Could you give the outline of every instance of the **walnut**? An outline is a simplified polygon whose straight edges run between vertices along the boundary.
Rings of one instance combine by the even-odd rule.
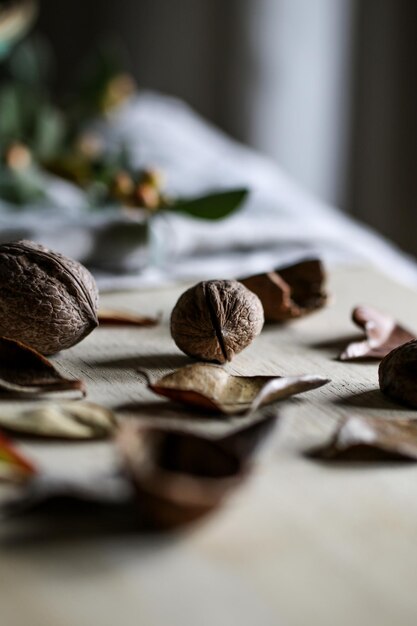
[[[237,281],[229,280],[213,280],[199,283],[182,294],[175,306],[171,318],[171,334],[178,347],[184,352],[190,356],[209,361],[215,361],[221,363],[232,360],[234,356],[248,346],[261,331],[264,321],[264,315],[262,305],[258,297]]]
[[[390,352],[381,362],[379,368],[379,383],[382,392],[393,399],[406,405],[417,408],[417,340],[414,339],[398,347]]]
[[[75,261],[31,241],[20,241],[0,245],[0,335],[22,342],[44,354],[52,354],[75,345],[91,332],[97,326],[98,292],[94,279],[84,266]]]

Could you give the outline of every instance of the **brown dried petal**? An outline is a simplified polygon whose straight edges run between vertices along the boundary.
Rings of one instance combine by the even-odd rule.
[[[0,427],[10,432],[44,438],[85,439],[95,439],[109,437],[113,432],[116,426],[115,416],[111,411],[99,405],[86,402],[63,402],[44,404],[33,408],[15,407],[2,409],[0,413]]]
[[[413,340],[398,347],[389,353],[381,362],[379,368],[379,383],[382,392],[391,398],[403,404],[416,408],[417,406],[417,340]]]
[[[288,266],[269,272],[244,278],[240,281],[260,298],[264,309],[265,320],[269,322],[282,322],[306,315],[324,306],[327,300],[327,295],[324,289],[325,273],[321,262],[317,259],[312,259]]]
[[[119,431],[117,440],[125,470],[135,485],[139,505],[146,521],[153,529],[168,529],[192,522],[205,515],[220,505],[225,498],[246,476],[248,468],[248,461],[256,446],[265,435],[275,420],[275,416],[269,416],[262,420],[249,426],[230,436],[216,440],[177,430],[172,431],[141,426],[133,422],[124,422]]]
[[[171,331],[173,339],[179,348],[188,355],[199,359],[224,363],[232,360],[234,356],[248,346],[261,331],[264,321],[263,309],[258,297],[237,281],[220,280],[202,282],[187,290],[179,299],[173,310],[171,318]]]
[[[23,342],[44,354],[52,354],[75,345],[90,333],[97,325],[97,314],[98,292],[94,279],[85,267],[75,261],[31,241],[20,241],[0,245],[0,335]]]
[[[368,358],[381,359],[398,346],[403,344],[409,341],[416,336],[401,326],[390,316],[381,312],[374,308],[369,306],[358,306],[353,310],[352,319],[357,326],[365,331],[366,337],[363,341],[353,342],[347,346],[345,350],[339,356],[340,360],[353,360],[363,358]]]
[[[99,326],[129,326],[148,327],[157,325],[160,320],[152,317],[144,316],[129,312],[121,311],[114,309],[108,309],[100,308],[98,314]]]
[[[21,397],[31,397],[57,392],[75,391],[84,396],[86,392],[85,386],[82,380],[64,378],[55,368],[50,361],[34,350],[17,341],[0,337],[0,399],[2,395]]]
[[[28,487],[20,494],[0,507],[2,516],[34,516],[49,524],[48,532],[54,533],[62,529],[61,519],[65,521],[64,531],[95,533],[111,530],[133,530],[151,526],[153,530],[174,527],[196,519],[216,506],[247,473],[247,464],[257,447],[275,424],[276,414],[270,414],[228,436],[213,440],[175,431],[172,438],[170,432],[159,429],[144,428],[137,424],[123,424],[119,438],[119,442],[126,475],[89,477],[61,478],[46,474],[40,474],[30,481]],[[159,459],[163,460],[168,467],[160,467]]]
[[[35,475],[37,472],[34,465],[19,451],[13,445],[4,435],[0,434],[0,481],[16,481],[20,482],[28,479]]]
[[[316,458],[362,461],[373,461],[395,459],[417,460],[417,420],[408,419],[388,420],[382,418],[366,417],[349,417],[342,422],[330,442],[309,453]]]
[[[242,413],[255,410],[259,407],[291,396],[300,393],[320,387],[330,381],[322,377],[306,375],[289,377],[271,376],[237,376],[229,374],[221,367],[209,364],[197,363],[176,370],[153,383],[149,383],[149,388],[156,393],[167,397],[172,400],[196,407],[207,411],[228,414]]]

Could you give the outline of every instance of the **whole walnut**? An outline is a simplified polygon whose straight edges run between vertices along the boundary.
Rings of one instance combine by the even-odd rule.
[[[0,245],[0,335],[22,342],[44,354],[52,354],[75,345],[91,332],[97,326],[98,292],[94,279],[84,266],[77,262],[31,241],[19,241]]]
[[[417,408],[417,340],[412,340],[391,351],[381,362],[379,368],[379,383],[382,392],[393,399],[409,406]]]
[[[232,360],[234,356],[248,346],[256,336],[260,333],[264,323],[263,307],[258,297],[237,281],[231,280],[213,280],[201,282],[189,289],[181,295],[173,310],[171,318],[171,334],[176,344],[182,351],[191,356],[199,359],[224,363]]]

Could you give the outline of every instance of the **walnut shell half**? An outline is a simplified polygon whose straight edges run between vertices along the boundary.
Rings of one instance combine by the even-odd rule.
[[[391,351],[381,362],[379,366],[379,382],[381,390],[384,394],[401,403],[412,407],[417,408],[417,340],[412,340]]]
[[[171,318],[171,334],[178,347],[188,355],[203,360],[224,363],[232,360],[234,356],[248,346],[260,332],[264,323],[264,315],[262,305],[258,297],[237,281],[229,280],[213,280],[199,283],[182,294],[174,308]]]
[[[84,266],[77,262],[31,241],[19,241],[0,245],[0,335],[22,342],[44,354],[52,354],[72,346],[79,342],[97,326],[98,292],[94,279]]]

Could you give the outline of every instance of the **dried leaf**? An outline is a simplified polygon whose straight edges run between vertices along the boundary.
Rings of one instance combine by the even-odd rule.
[[[87,402],[63,402],[43,404],[34,408],[24,408],[20,406],[8,408],[2,408],[0,412],[0,427],[8,431],[31,436],[48,438],[83,439],[93,439],[109,437],[114,431],[116,424],[115,416],[111,411],[99,405]]]
[[[174,528],[194,521],[218,507],[229,493],[240,484],[249,471],[248,462],[256,447],[269,430],[275,421],[275,416],[269,416],[229,436],[217,440],[177,430],[168,430],[143,426],[133,422],[124,422],[119,430],[117,441],[126,473],[131,479],[135,487],[141,512],[148,526],[154,529],[165,529]]]
[[[1,337],[0,342],[0,397],[3,395],[19,397],[30,397],[43,395],[56,392],[77,391],[84,397],[86,393],[85,385],[82,380],[64,378],[55,368],[50,361],[33,349],[17,341]]]
[[[240,428],[228,435],[222,437],[215,440],[218,446],[229,453],[244,461],[250,460],[259,446],[275,426],[278,420],[278,414],[275,409],[263,413],[260,418],[246,426]]]
[[[148,380],[149,388],[157,394],[178,402],[211,412],[231,414],[253,411],[260,407],[305,391],[311,390],[326,384],[329,380],[319,376],[304,375],[291,377],[269,376],[239,376],[231,375],[221,367],[211,364],[196,363],[180,368],[152,383]]]
[[[353,342],[347,346],[345,350],[339,356],[340,360],[353,360],[363,358],[368,358],[381,359],[395,348],[415,338],[412,333],[398,324],[392,317],[379,311],[373,307],[365,306],[358,306],[353,310],[352,319],[357,326],[365,331],[366,337],[363,341]]]
[[[35,475],[37,471],[32,463],[24,457],[24,455],[16,449],[13,445],[5,436],[0,434],[0,481],[4,480],[19,481],[17,482],[23,481]]]
[[[271,322],[282,322],[301,317],[323,307],[327,300],[327,295],[324,288],[325,274],[322,264],[319,259],[312,259],[289,266],[277,269],[273,271],[245,278],[240,281],[260,298],[265,312],[265,320]]]
[[[51,532],[63,529],[78,532],[98,533],[117,530],[168,529],[193,521],[217,507],[231,491],[248,473],[250,460],[259,445],[270,431],[277,419],[276,413],[270,413],[225,437],[215,439],[192,434],[179,430],[172,431],[142,426],[136,422],[124,422],[120,429],[117,442],[123,462],[124,472],[110,475],[98,475],[94,479],[83,477],[65,479],[45,474],[38,474],[20,494],[0,506],[0,515],[4,517],[29,516],[39,516],[45,524],[49,524]]]
[[[417,460],[417,420],[407,419],[390,420],[372,417],[348,417],[341,424],[329,443],[311,452],[312,456],[324,459],[334,459],[364,461],[372,461],[394,459]]]
[[[136,314],[129,312],[121,311],[114,309],[99,309],[98,315],[99,325],[104,326],[119,326],[117,325],[129,326],[148,327],[157,325],[161,321],[157,318],[149,317]]]

